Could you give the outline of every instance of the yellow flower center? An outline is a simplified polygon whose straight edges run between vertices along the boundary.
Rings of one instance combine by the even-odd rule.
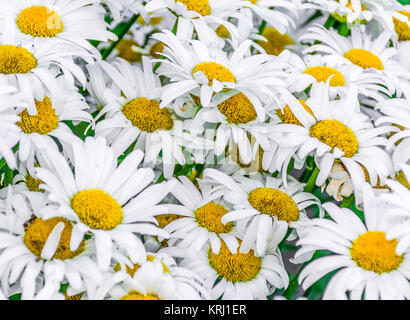
[[[333,76],[330,81],[330,86],[344,86],[345,84],[345,79],[343,75],[337,70],[336,69],[325,66],[317,66],[315,67],[311,67],[307,68],[304,72],[304,74],[308,74],[312,76],[319,82],[327,82],[328,79],[332,76]]]
[[[66,300],[78,301],[81,300],[84,294],[84,292],[71,296],[68,295],[67,292],[64,292],[65,297],[65,301]]]
[[[410,189],[410,185],[405,175],[402,171],[399,171],[395,177],[398,182],[408,189]]]
[[[120,299],[121,300],[161,300],[158,296],[150,294],[148,294],[144,295],[136,291],[132,291]]]
[[[126,266],[126,272],[132,277],[134,277],[135,273],[138,271],[141,266],[138,264],[134,264],[132,268],[127,265]],[[170,273],[170,272],[169,268],[165,265],[163,261],[161,261],[163,268],[164,273]],[[114,271],[117,272],[121,270],[121,266],[118,262],[114,267]],[[155,260],[155,257],[151,255],[147,255],[147,261],[151,261],[151,262]]]
[[[358,266],[366,270],[372,271],[378,274],[387,273],[397,269],[404,260],[404,254],[400,256],[396,254],[395,250],[398,242],[396,239],[391,240],[387,240],[384,232],[374,231],[369,231],[361,235],[353,242],[350,251],[351,256]]]
[[[35,5],[25,9],[21,11],[17,19],[17,25],[21,32],[30,35],[34,37],[54,37],[60,33],[64,30],[64,28],[61,17],[53,10],[50,9],[45,6],[39,6]]]
[[[240,92],[218,105],[218,108],[221,113],[224,114],[228,123],[239,124],[245,124],[252,121],[256,119],[257,115],[254,107],[250,100],[244,94]]]
[[[344,57],[349,60],[354,64],[364,69],[374,68],[375,69],[380,70],[384,70],[384,66],[380,58],[375,55],[369,51],[368,50],[360,49],[352,49],[350,50],[344,54]]]
[[[223,25],[219,25],[215,31],[217,35],[221,38],[228,38],[230,37],[230,33],[228,29]]]
[[[164,215],[159,215],[155,217],[158,222],[160,228],[164,228],[166,226],[170,223],[178,219],[183,217],[184,216],[173,214],[162,214]]]
[[[59,123],[59,119],[56,113],[55,109],[53,109],[51,101],[48,97],[44,97],[44,99],[42,102],[35,100],[35,103],[37,111],[37,115],[29,115],[27,110],[22,111],[19,115],[22,119],[16,124],[21,128],[24,133],[30,134],[32,133],[47,134],[57,128]]]
[[[179,2],[183,4],[187,7],[187,10],[194,11],[198,13],[203,16],[206,16],[211,14],[211,9],[208,0],[176,0],[176,2]]]
[[[199,71],[202,71],[207,78],[210,86],[213,84],[213,80],[215,79],[221,82],[236,82],[236,80],[234,76],[229,69],[222,65],[215,62],[204,62],[200,64],[199,64],[192,70],[192,74],[194,74]]]
[[[410,41],[410,28],[406,22],[403,22],[397,19],[398,18],[393,18],[393,20],[395,28],[395,32],[397,33],[399,41]],[[399,11],[400,14],[405,15],[410,21],[410,12],[404,11]]]
[[[199,208],[194,211],[194,216],[199,226],[205,228],[209,231],[217,234],[222,233],[228,233],[233,230],[233,225],[231,222],[226,224],[222,224],[221,220],[224,215],[228,213],[228,209],[222,205],[214,202],[210,202]]]
[[[45,192],[45,190],[39,188],[39,185],[43,183],[43,181],[39,179],[32,177],[28,172],[25,177],[25,183],[27,187],[30,191],[37,192]]]
[[[135,40],[130,39],[121,39],[116,48],[118,52],[118,57],[119,57],[131,63],[139,62],[142,60],[142,56],[140,52],[135,49],[139,48],[138,44],[134,41]]]
[[[267,27],[262,31],[262,36],[266,38],[267,41],[258,41],[258,44],[265,50],[267,54],[278,56],[281,52],[285,50],[288,45],[293,45],[294,43],[293,39],[287,34],[282,34],[276,29],[272,27]]]
[[[151,17],[150,20],[149,25],[154,26],[156,26],[162,22],[164,18],[162,17]],[[137,18],[137,23],[144,26],[147,24],[146,22],[141,15]]]
[[[247,253],[239,253],[239,246],[236,254],[232,254],[223,240],[221,240],[221,247],[218,254],[214,254],[210,248],[208,254],[209,264],[216,272],[220,276],[231,282],[245,282],[250,281],[256,278],[260,271],[262,266],[262,259],[254,255],[254,250],[251,250]],[[240,243],[239,238],[238,241]]]
[[[107,193],[98,189],[87,189],[89,190],[84,190],[77,193],[71,198],[71,206],[78,216],[81,222],[93,229],[111,230],[122,223],[123,217],[122,206],[113,198]]]
[[[85,244],[84,240],[76,251],[70,251],[70,242],[72,230],[72,223],[66,219],[57,217],[46,220],[40,218],[36,218],[28,223],[24,236],[24,242],[28,249],[36,256],[41,257],[41,253],[46,242],[51,232],[58,223],[63,222],[64,226],[57,249],[53,257],[53,258],[62,260],[71,259],[75,257],[84,251]]]
[[[173,128],[174,124],[171,114],[167,108],[159,108],[160,103],[155,100],[149,100],[146,98],[143,97],[132,100],[123,106],[122,111],[126,118],[131,121],[132,124],[137,127],[142,131],[153,133],[157,130],[170,130]]]
[[[248,200],[251,205],[256,209],[263,214],[266,214],[272,217],[276,217],[280,220],[286,221],[288,222],[297,221],[299,217],[299,212],[300,212],[296,203],[289,195],[282,191],[276,189],[270,188],[257,188],[251,192],[248,196]]]
[[[276,112],[277,115],[282,122],[283,123],[293,124],[297,125],[302,126],[302,125],[295,115],[293,113],[288,105],[286,105],[285,108],[281,109],[277,109]],[[298,100],[302,105],[306,111],[308,111],[313,117],[313,112],[310,108],[306,103],[305,100],[299,99]]]
[[[344,152],[344,157],[352,157],[358,152],[359,148],[359,143],[353,131],[342,123],[336,120],[324,120],[318,122],[310,128],[310,136],[318,139],[319,141],[328,145],[332,148],[332,152],[336,146],[337,147]]]
[[[159,41],[152,45],[152,46],[149,52],[149,55],[155,58],[159,58],[161,57],[161,53],[163,52],[165,45],[164,43]]]
[[[31,52],[24,48],[11,45],[0,45],[0,73],[5,74],[24,74],[29,72],[37,66],[37,61]]]

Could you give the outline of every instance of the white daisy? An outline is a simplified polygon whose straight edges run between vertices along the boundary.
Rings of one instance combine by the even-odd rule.
[[[169,78],[171,83],[165,86],[162,96],[161,107],[165,106],[177,98],[191,93],[199,97],[202,106],[209,107],[213,93],[217,93],[225,89],[235,89],[243,93],[250,99],[254,106],[260,106],[262,101],[276,100],[277,92],[285,87],[282,79],[284,63],[278,58],[264,54],[250,55],[250,47],[252,43],[250,40],[245,41],[228,56],[222,49],[206,46],[202,41],[194,40],[185,45],[174,35],[166,30],[162,33],[156,33],[152,37],[166,44],[162,54],[167,60],[153,60],[161,63],[158,73]]]
[[[235,227],[233,223],[222,224],[221,219],[229,211],[230,206],[222,200],[223,191],[219,188],[213,188],[212,185],[199,181],[199,190],[186,176],[181,176],[170,192],[182,205],[167,204],[166,206],[171,213],[177,214],[179,218],[165,226],[164,230],[170,234],[169,245],[168,250],[171,254],[174,246],[184,252],[186,256],[194,257],[205,245],[210,244],[214,253],[218,253],[221,246],[221,241],[225,241],[231,251],[235,253],[237,249],[238,245],[235,234]]]
[[[192,270],[201,276],[204,280],[204,288],[210,292],[211,298],[215,300],[219,298],[223,300],[265,300],[277,289],[287,288],[289,279],[283,264],[281,256],[279,251],[268,252],[261,257],[256,256],[252,249],[247,253],[240,253],[239,250],[233,254],[223,241],[221,248],[218,254],[213,253],[209,246],[205,246],[195,258],[186,258],[181,262],[181,266]]]
[[[204,179],[209,179],[221,185],[225,188],[224,199],[233,206],[233,210],[225,214],[221,219],[222,223],[236,222],[238,229],[244,236],[240,249],[240,253],[245,253],[254,248],[258,256],[262,256],[265,252],[268,244],[275,248],[284,238],[288,230],[289,226],[297,229],[303,226],[307,218],[305,208],[314,205],[320,206],[320,202],[314,195],[303,192],[304,185],[296,181],[296,179],[290,179],[286,188],[283,185],[282,179],[278,179],[268,176],[253,176],[249,178],[237,175],[230,177],[213,169],[206,169],[204,172]],[[294,239],[296,234],[294,230],[292,238]]]
[[[312,225],[301,240],[297,244],[303,246],[296,252],[296,257],[307,252],[318,250],[327,250],[334,254],[317,259],[306,266],[300,274],[298,280],[305,290],[318,280],[330,272],[339,269],[329,282],[324,293],[323,299],[332,299],[345,300],[349,298],[353,300],[360,299],[370,300],[377,299],[409,299],[410,295],[409,279],[410,251],[409,241],[403,241],[402,235],[410,232],[409,225],[402,225],[402,219],[392,218],[389,207],[375,198],[369,185],[365,185],[364,193],[364,223],[350,209],[342,209],[331,203],[323,204],[332,220],[322,219],[312,219]]]
[[[36,168],[36,177],[44,182],[40,187],[47,191],[49,199],[58,204],[59,210],[48,212],[47,218],[60,215],[74,222],[73,231],[70,241],[70,249],[76,250],[85,234],[89,232],[94,236],[97,254],[97,260],[101,270],[106,270],[109,266],[112,256],[113,242],[124,249],[132,261],[137,262],[140,257],[145,255],[145,250],[141,241],[135,234],[160,235],[167,238],[167,234],[153,225],[155,212],[160,209],[157,205],[169,192],[170,184],[164,184],[150,185],[154,178],[154,172],[150,168],[138,169],[144,154],[139,150],[131,153],[118,165],[112,149],[106,145],[105,139],[101,137],[93,138],[88,137],[84,143],[75,142],[73,146],[74,156],[72,161],[74,168],[74,174],[66,159],[48,149],[49,156],[52,160],[52,171],[45,168]]]
[[[116,60],[112,65],[101,61],[101,68],[112,78],[113,84],[112,91],[117,95],[103,107],[96,120],[105,115],[104,120],[98,122],[95,129],[97,135],[105,137],[114,150],[116,155],[120,155],[131,146],[135,149],[139,149],[145,151],[144,164],[152,166],[157,163],[160,152],[162,152],[162,164],[165,178],[171,178],[176,162],[184,166],[185,162],[184,147],[186,152],[197,149],[209,150],[213,147],[213,143],[192,135],[187,129],[185,123],[181,121],[167,108],[160,109],[161,82],[159,78],[153,74],[150,59],[143,57],[143,69],[132,66],[127,62],[121,59]],[[108,93],[105,97],[109,97]]]
[[[314,44],[305,49],[304,53],[318,52],[326,54],[325,59],[332,63],[342,63],[357,67],[367,72],[370,72],[379,77],[379,84],[386,86],[392,95],[399,87],[399,82],[409,78],[409,76],[397,61],[397,49],[388,45],[393,32],[385,31],[381,33],[374,39],[360,27],[355,27],[351,29],[351,35],[347,37],[340,36],[334,29],[328,30],[321,26],[316,26],[309,29],[308,32],[299,39],[301,41],[320,41],[322,44]]]
[[[0,10],[0,19],[4,26],[8,26],[2,28],[3,33],[15,34],[20,43],[33,40],[48,42],[57,39],[63,40],[72,45],[82,47],[99,57],[101,53],[86,40],[108,41],[118,39],[115,35],[107,30],[107,25],[104,19],[105,11],[98,0],[90,0],[86,1],[80,0],[15,0],[7,6],[3,6]]]
[[[360,194],[361,186],[365,180],[365,172],[367,172],[371,185],[376,186],[378,182],[383,184],[388,176],[394,174],[393,165],[390,157],[380,146],[385,146],[388,142],[382,135],[398,129],[391,126],[374,127],[369,118],[358,110],[359,106],[358,102],[357,91],[351,88],[346,98],[329,102],[328,84],[319,83],[312,88],[311,98],[306,101],[309,111],[305,108],[295,99],[289,106],[292,112],[302,125],[286,123],[278,124],[273,130],[286,133],[286,143],[290,146],[297,146],[298,158],[303,160],[310,154],[314,155],[319,171],[316,181],[316,186],[321,186],[328,178],[335,160],[341,161],[352,179],[353,185],[357,196],[356,201],[360,204]]]
[[[3,290],[9,296],[17,292],[22,293],[22,299],[48,299],[57,293],[60,288],[60,282],[65,280],[78,290],[91,290],[102,280],[101,275],[96,264],[90,256],[95,250],[92,243],[82,238],[77,249],[73,251],[68,249],[73,227],[69,220],[58,216],[45,220],[44,215],[49,211],[57,211],[57,207],[53,206],[42,193],[34,192],[25,192],[21,194],[14,194],[10,192],[1,214],[2,225],[0,233],[2,251],[0,257],[1,262],[0,269]]]

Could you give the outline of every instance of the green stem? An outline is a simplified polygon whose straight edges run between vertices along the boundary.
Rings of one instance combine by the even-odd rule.
[[[329,29],[334,25],[337,20],[335,18],[330,15],[329,16],[326,22],[325,23],[324,27],[327,29]]]
[[[352,195],[344,199],[340,205],[341,208],[350,208],[353,204],[355,201],[354,195]]]
[[[350,32],[350,27],[345,23],[344,23],[339,26],[339,28],[338,33],[343,36],[348,36]]]
[[[304,189],[305,192],[311,193],[314,189],[316,185],[316,179],[319,173],[319,169],[317,166],[313,171]]]
[[[259,28],[258,33],[258,34],[262,34],[265,28],[266,28],[267,22],[264,20],[263,20]]]
[[[127,33],[133,24],[135,23],[139,16],[134,14],[117,36],[118,36],[118,40],[110,45],[110,47],[103,51],[102,55],[102,59],[104,60],[108,59],[107,58]]]

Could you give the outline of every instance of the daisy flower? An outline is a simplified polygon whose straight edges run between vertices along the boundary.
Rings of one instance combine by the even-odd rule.
[[[152,37],[164,43],[165,47],[162,54],[167,60],[152,60],[156,62],[161,62],[158,73],[170,79],[170,84],[166,85],[162,94],[161,107],[165,106],[177,98],[191,93],[199,97],[202,106],[209,107],[213,93],[217,93],[225,89],[235,89],[243,93],[254,105],[260,105],[262,101],[276,98],[277,92],[271,88],[277,88],[278,92],[285,86],[282,79],[284,63],[280,60],[265,54],[250,55],[250,47],[252,43],[250,40],[245,41],[229,56],[221,49],[206,46],[203,42],[194,39],[185,45],[174,35],[166,30],[162,33],[155,33]]]
[[[204,149],[209,150],[214,145],[210,142],[193,135],[187,130],[184,122],[179,120],[167,107],[160,109],[161,97],[161,85],[159,77],[153,74],[150,59],[143,57],[143,69],[132,66],[127,62],[121,59],[116,60],[112,65],[101,61],[101,68],[111,77],[115,87],[111,88],[117,97],[103,107],[96,120],[105,115],[104,120],[99,121],[95,127],[96,135],[104,136],[113,149],[116,155],[120,155],[135,142],[134,149],[139,149],[145,152],[144,164],[154,166],[158,160],[158,156],[162,151],[164,176],[169,179],[174,171],[175,163],[185,164],[184,148],[188,151],[194,149]]]
[[[332,17],[340,22],[352,25],[362,24],[374,20],[389,28],[391,30],[393,30],[393,18],[404,21],[405,17],[398,12],[403,6],[398,3],[398,1],[392,0],[307,0],[306,6],[309,7],[315,8],[322,11],[328,12]]]
[[[300,274],[298,280],[304,290],[308,289],[311,285],[328,273],[337,270],[336,274],[332,277],[325,290],[323,299],[332,299],[345,300],[349,298],[353,300],[360,299],[370,300],[379,299],[409,299],[410,295],[409,284],[410,247],[408,241],[402,241],[402,234],[409,232],[408,226],[402,224],[402,219],[392,218],[389,207],[375,197],[370,187],[367,183],[364,187],[364,213],[365,221],[363,222],[349,209],[341,209],[331,202],[323,205],[332,220],[316,219],[311,220],[312,225],[301,240],[297,244],[301,246],[296,255],[297,256],[309,251],[326,250],[333,254],[315,260],[307,265]]]
[[[345,64],[339,65],[328,63],[324,57],[320,55],[306,55],[303,59],[295,54],[291,54],[289,62],[292,67],[289,71],[290,74],[287,80],[289,90],[292,92],[301,92],[308,88],[313,84],[322,82],[326,83],[330,77],[329,87],[329,93],[331,98],[346,96],[350,86],[356,86],[360,95],[373,98],[377,101],[383,101],[392,94],[385,88],[380,86],[380,77],[370,73],[363,72],[362,69],[349,66]]]
[[[217,26],[223,26],[231,35],[233,40],[237,42],[238,36],[238,31],[235,26],[228,20],[230,17],[246,19],[243,15],[240,15],[238,11],[241,6],[241,0],[151,0],[145,5],[145,9],[148,13],[152,13],[166,9],[171,10],[177,16],[176,29],[176,34],[178,38],[191,41],[194,30],[199,39],[209,45],[214,46],[225,43],[217,35],[214,30]]]
[[[61,281],[65,280],[76,289],[86,290],[94,288],[102,279],[96,263],[91,257],[94,251],[92,243],[82,238],[77,249],[72,251],[69,247],[73,226],[70,221],[62,217],[54,217],[46,220],[43,215],[48,211],[58,211],[56,207],[49,202],[44,194],[36,192],[25,192],[21,194],[15,194],[11,191],[6,200],[6,205],[1,211],[2,225],[0,233],[2,251],[0,255],[1,264],[0,269],[3,291],[9,295],[13,294],[17,291],[21,291],[22,299],[48,299],[59,290]]]
[[[386,86],[392,95],[399,86],[400,81],[408,79],[408,73],[406,73],[396,59],[398,54],[397,49],[389,45],[392,34],[389,30],[381,33],[374,39],[359,27],[352,28],[350,37],[344,37],[340,35],[333,29],[327,30],[321,26],[316,26],[309,29],[307,33],[300,38],[299,41],[321,41],[320,45],[314,44],[304,50],[305,55],[307,53],[317,52],[326,54],[325,58],[330,62],[338,64],[347,64],[375,74],[379,79],[379,84]]]
[[[231,251],[235,253],[238,246],[235,235],[235,227],[233,223],[229,223],[225,224],[221,222],[221,218],[230,211],[230,206],[222,200],[223,191],[219,188],[213,188],[212,185],[199,181],[199,190],[186,176],[181,176],[170,192],[182,205],[167,204],[166,206],[171,213],[178,214],[179,218],[165,226],[164,230],[170,234],[168,242],[170,254],[172,251],[172,246],[176,246],[180,251],[184,251],[186,256],[193,256],[203,248],[207,244],[209,243],[214,253],[218,253],[221,247],[221,242],[225,241]]]
[[[71,146],[75,141],[80,140],[77,136],[75,136],[65,121],[73,121],[73,123],[86,122],[91,122],[92,116],[87,112],[88,107],[83,96],[77,92],[75,87],[69,88],[60,77],[55,80],[58,86],[62,88],[64,95],[64,100],[60,100],[54,96],[52,92],[46,90],[43,100],[34,100],[36,111],[36,115],[30,115],[29,110],[25,109],[19,113],[20,119],[16,124],[21,128],[19,139],[19,147],[18,156],[21,161],[26,161],[30,158],[31,164],[38,149],[36,141],[40,139],[49,145],[54,145],[58,149],[54,139],[57,139],[61,144],[66,152],[72,153]]]
[[[8,27],[3,29],[3,33],[15,34],[21,43],[34,40],[48,42],[54,39],[62,40],[69,44],[82,47],[99,57],[100,53],[87,40],[107,41],[118,39],[115,35],[107,30],[107,25],[104,19],[105,11],[98,0],[90,0],[86,1],[76,0],[17,0],[0,9],[0,16],[1,22]]]
[[[74,155],[72,161],[74,168],[74,173],[68,162],[58,153],[47,150],[52,160],[52,169],[42,168],[35,168],[36,177],[44,182],[40,187],[46,191],[50,199],[58,205],[59,209],[53,212],[48,212],[47,218],[61,216],[74,222],[73,230],[70,242],[70,250],[77,250],[85,234],[90,232],[94,237],[99,268],[106,271],[112,258],[113,242],[124,249],[132,261],[136,261],[145,255],[145,250],[137,234],[160,235],[166,238],[167,234],[153,225],[155,212],[160,209],[157,205],[169,192],[170,183],[150,185],[154,178],[153,170],[148,168],[138,169],[144,154],[139,150],[132,152],[118,165],[112,148],[108,147],[104,138],[100,137],[94,138],[88,137],[84,143],[74,142],[73,147]]]
[[[386,126],[374,127],[369,118],[358,110],[359,108],[357,90],[350,89],[346,98],[329,102],[328,84],[320,83],[312,88],[311,97],[305,102],[309,109],[304,108],[296,99],[288,105],[301,125],[286,123],[278,124],[273,130],[279,132],[286,133],[286,141],[289,146],[297,146],[298,159],[305,159],[310,154],[314,155],[319,171],[316,181],[316,186],[321,186],[327,179],[336,160],[341,161],[352,179],[354,188],[357,193],[356,201],[360,201],[360,194],[361,186],[365,181],[365,171],[369,177],[370,184],[375,187],[378,182],[383,184],[388,176],[394,173],[392,162],[389,155],[379,146],[386,146],[387,140],[381,135],[397,130],[392,126]]]
[[[239,250],[233,253],[229,250],[227,245],[223,241],[219,253],[215,254],[212,250],[209,245],[205,246],[195,258],[186,258],[181,262],[181,266],[194,271],[204,279],[204,288],[210,292],[211,298],[215,300],[219,298],[223,300],[265,300],[277,289],[287,288],[289,279],[284,267],[279,251],[268,252],[261,257],[255,255],[254,250],[242,254]],[[242,241],[237,239],[239,243]]]
[[[239,250],[242,254],[250,251],[248,250],[255,249],[256,255],[261,256],[265,253],[268,243],[275,248],[284,238],[290,226],[296,229],[303,226],[305,221],[308,219],[304,209],[310,206],[320,204],[319,200],[313,195],[308,193],[303,192],[304,185],[293,179],[289,181],[287,187],[284,187],[282,180],[268,176],[253,176],[249,178],[237,175],[230,177],[214,169],[206,169],[204,172],[204,179],[216,182],[225,188],[224,199],[233,206],[233,210],[225,214],[221,219],[222,223],[236,222],[239,232],[243,233],[244,237]],[[292,237],[294,239],[297,231],[294,231]]]
[[[30,115],[36,115],[35,100],[43,101],[46,89],[62,102],[65,98],[65,91],[58,85],[65,83],[56,81],[57,73],[62,72],[62,77],[67,83],[64,85],[73,86],[75,78],[85,86],[86,78],[80,66],[75,64],[72,58],[73,55],[82,57],[86,59],[89,64],[93,62],[89,55],[84,51],[74,49],[65,43],[60,41],[56,42],[45,42],[41,44],[20,44],[11,39],[6,39],[3,34],[0,46],[0,81],[5,82],[19,89],[22,97],[27,104],[29,104],[28,111]]]
[[[122,271],[107,275],[105,281],[97,290],[95,294],[91,299],[98,300],[104,299],[117,300],[196,300],[201,299],[197,285],[192,286],[179,280],[172,275],[170,269],[160,260],[152,256],[136,270],[131,277],[129,273]]]

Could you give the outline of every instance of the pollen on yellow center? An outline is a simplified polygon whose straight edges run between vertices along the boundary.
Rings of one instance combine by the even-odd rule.
[[[256,119],[257,115],[254,107],[250,100],[242,93],[240,92],[218,105],[218,108],[221,113],[224,114],[228,123],[239,124],[245,124],[252,121]]]
[[[176,0],[176,2],[179,2],[183,4],[187,7],[187,10],[194,11],[198,13],[203,16],[206,16],[211,14],[211,8],[208,0]]]
[[[30,221],[25,229],[24,242],[28,249],[36,256],[41,257],[41,253],[46,242],[51,232],[58,223],[63,222],[64,226],[57,249],[53,257],[54,258],[64,260],[73,258],[84,251],[85,242],[84,240],[76,251],[70,251],[70,242],[72,230],[72,223],[66,219],[57,217],[46,220],[40,218],[36,218]]]
[[[86,189],[88,190],[83,190],[75,194],[71,199],[71,206],[78,216],[81,222],[93,229],[111,230],[121,224],[123,219],[123,214],[122,207],[116,200],[103,190],[97,189]]]
[[[170,111],[166,108],[159,108],[160,103],[155,100],[150,100],[146,98],[142,97],[133,100],[124,105],[122,109],[122,112],[128,120],[130,120],[133,125],[137,127],[142,131],[151,133],[160,130],[170,130],[173,128],[174,124]]]
[[[121,39],[116,48],[118,52],[118,57],[119,57],[127,61],[132,63],[136,62],[140,62],[142,60],[142,56],[140,52],[135,49],[139,48],[138,44],[134,41],[135,40],[130,39]]]
[[[265,50],[267,54],[278,56],[281,52],[285,50],[288,45],[293,45],[294,43],[293,39],[287,34],[282,34],[276,29],[272,27],[267,27],[262,31],[262,36],[266,38],[267,41],[258,40],[258,44]]]
[[[247,282],[255,279],[258,275],[262,267],[262,259],[254,255],[254,250],[251,250],[247,253],[239,253],[239,246],[236,254],[232,254],[223,240],[221,240],[221,247],[218,254],[214,254],[211,249],[209,249],[208,256],[209,263],[219,276],[233,283],[240,282]],[[238,238],[239,243],[241,242]]]
[[[43,183],[43,181],[35,178],[28,173],[27,173],[25,177],[26,180],[25,181],[27,187],[30,191],[37,192],[45,192],[44,190],[39,188],[39,185]]]
[[[121,298],[119,299],[122,300],[161,300],[158,296],[150,294],[146,294],[146,295],[140,293],[136,291],[133,291],[129,293]]]
[[[0,73],[5,74],[24,74],[29,72],[33,69],[37,67],[37,60],[31,52],[24,48],[11,45],[0,45]]]
[[[395,28],[395,32],[397,33],[399,42],[400,41],[410,41],[410,28],[408,24],[397,19],[398,18],[393,18],[393,20]],[[399,11],[400,14],[405,15],[410,21],[410,12],[404,11]]]
[[[374,231],[369,231],[361,235],[355,240],[353,242],[350,251],[351,256],[358,266],[366,270],[375,272],[376,274],[388,273],[395,270],[400,266],[404,259],[404,255],[397,255],[395,250],[398,242],[396,239],[391,240],[387,240],[384,232]]]
[[[221,220],[224,215],[228,213],[228,209],[222,205],[214,202],[210,202],[199,208],[194,211],[194,216],[197,222],[201,227],[206,228],[209,232],[213,232],[217,234],[222,233],[228,233],[233,230],[233,225],[231,222],[226,224],[222,224]]]
[[[313,67],[308,67],[304,72],[304,74],[308,74],[312,76],[319,82],[327,82],[328,79],[332,76],[331,80],[330,81],[330,86],[336,87],[337,86],[344,86],[345,84],[345,79],[343,75],[337,70],[333,68],[325,66],[317,66]]]
[[[158,223],[160,228],[163,228],[172,222],[180,218],[181,218],[185,217],[180,215],[174,214],[163,214],[155,217]]]
[[[37,111],[37,115],[30,115],[27,110],[22,111],[19,115],[21,119],[17,124],[21,129],[25,133],[30,134],[32,133],[47,134],[57,128],[59,124],[59,119],[54,108],[53,109],[51,101],[48,97],[44,97],[43,101],[39,101],[35,100],[35,103]]]
[[[282,122],[283,123],[293,124],[297,125],[302,126],[302,124],[293,113],[288,105],[287,105],[282,109],[277,109],[276,113],[279,118]],[[311,114],[313,117],[313,112],[310,108],[306,103],[305,101],[306,100],[298,99],[299,103],[303,106],[305,110]]]
[[[163,52],[165,45],[163,42],[157,41],[159,42],[154,43],[151,48],[149,52],[149,55],[155,58],[159,58],[161,57],[161,53]]]
[[[280,220],[291,222],[298,220],[300,211],[295,201],[289,195],[282,191],[276,189],[270,188],[258,188],[249,193],[248,198],[249,203],[256,209],[263,214],[266,214],[273,217],[275,216]]]
[[[64,28],[61,17],[53,10],[50,9],[45,6],[40,6],[36,5],[27,8],[21,11],[18,17],[16,22],[18,27],[22,33],[28,34],[34,37],[54,37],[60,33],[64,30]]]
[[[221,82],[236,82],[235,76],[232,73],[229,69],[222,65],[218,63],[214,62],[204,62],[200,64],[199,64],[192,69],[192,74],[194,74],[199,71],[202,71],[207,78],[208,79],[208,83],[210,86],[213,84],[213,80],[215,79]]]
[[[380,70],[384,70],[384,66],[380,58],[369,51],[364,49],[352,49],[350,50],[344,54],[344,57],[350,61],[354,64],[364,69],[374,68],[375,69]]]
[[[332,150],[336,147],[343,151],[345,157],[352,157],[358,152],[359,148],[359,143],[356,136],[353,131],[342,123],[336,120],[325,120],[315,123],[310,129],[310,136],[316,138],[320,141],[330,146]]]

